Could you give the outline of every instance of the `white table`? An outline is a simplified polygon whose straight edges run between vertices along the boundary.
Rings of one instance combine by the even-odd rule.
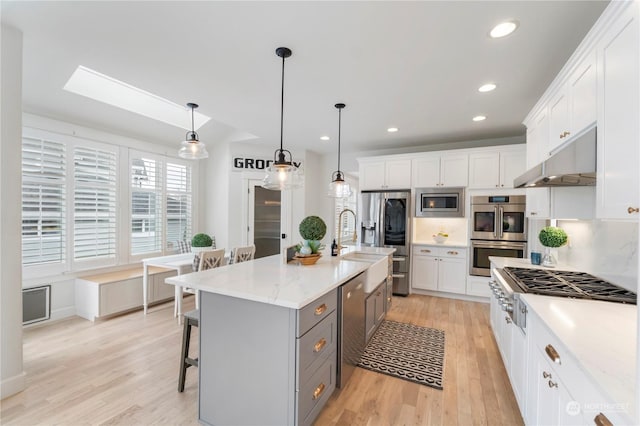
[[[178,276],[180,275],[193,272],[192,267],[195,253],[186,253],[184,254],[170,255],[144,259],[142,260],[143,264],[143,300],[144,314],[147,315],[148,301],[148,267],[153,266],[176,270]],[[175,294],[174,317],[182,315],[182,309],[183,287],[179,286],[175,286]]]

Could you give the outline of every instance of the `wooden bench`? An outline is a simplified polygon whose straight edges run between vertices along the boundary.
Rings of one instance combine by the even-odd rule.
[[[97,274],[80,277],[75,279],[75,296],[76,314],[83,318],[93,321],[140,308],[143,306],[143,266],[116,271]],[[165,278],[176,275],[175,270],[158,267],[149,267],[149,305],[157,304],[174,298],[174,286],[165,284]]]

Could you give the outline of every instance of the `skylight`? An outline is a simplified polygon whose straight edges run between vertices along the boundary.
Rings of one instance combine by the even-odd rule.
[[[150,118],[187,130],[191,130],[191,110],[184,105],[180,105],[168,100],[83,66],[78,66],[65,85],[64,90],[74,93]],[[211,118],[195,111],[194,116],[194,126],[196,131]]]

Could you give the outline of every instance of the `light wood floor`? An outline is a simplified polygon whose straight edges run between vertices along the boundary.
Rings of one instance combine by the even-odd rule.
[[[173,304],[169,303],[152,308],[146,317],[139,311],[96,323],[76,318],[41,327],[26,329],[24,333],[24,367],[27,374],[27,390],[2,401],[0,423],[6,425],[60,424],[65,425],[91,424],[114,425],[153,424],[197,424],[197,372],[194,368],[188,369],[185,393],[177,393],[177,382],[182,329],[173,317]],[[442,391],[357,368],[346,388],[335,392],[315,425],[463,425],[488,424],[521,425],[522,421],[501,360],[488,324],[488,305],[433,297],[414,295],[406,298],[396,297],[388,319],[441,329],[445,330],[445,371]],[[185,300],[185,310],[194,308],[192,298]],[[197,343],[197,330],[191,339]]]

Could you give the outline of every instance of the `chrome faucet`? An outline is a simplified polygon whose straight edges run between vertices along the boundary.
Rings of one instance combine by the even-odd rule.
[[[342,234],[340,227],[341,229],[342,219],[342,215],[347,212],[350,212],[354,217],[354,232],[352,241],[355,242],[357,241],[357,234],[356,230],[357,220],[355,212],[350,209],[347,208],[340,212],[339,217],[338,224],[339,232],[337,245],[338,251],[338,255],[343,247],[341,244]]]

